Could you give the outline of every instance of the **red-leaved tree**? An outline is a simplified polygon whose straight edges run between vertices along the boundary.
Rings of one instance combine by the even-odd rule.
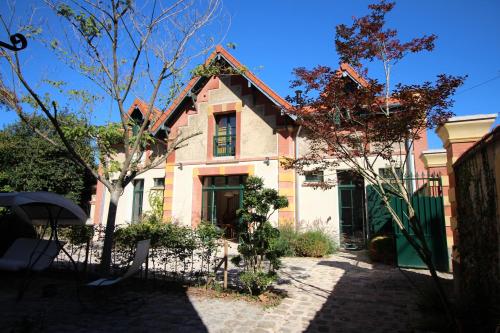
[[[341,69],[319,66],[312,69],[298,68],[294,70],[296,78],[292,83],[292,88],[301,89],[303,94],[290,99],[294,105],[290,113],[294,115],[307,133],[309,149],[296,159],[285,162],[286,166],[295,168],[301,173],[312,170],[335,169],[339,164],[346,165],[354,172],[362,176],[376,191],[398,227],[430,271],[444,308],[452,325],[454,320],[448,299],[441,285],[432,260],[432,255],[411,201],[411,189],[401,174],[409,174],[407,162],[411,155],[413,144],[427,129],[431,129],[444,122],[451,116],[452,96],[457,88],[463,83],[464,77],[440,74],[435,81],[409,85],[390,82],[393,67],[408,54],[433,50],[436,36],[432,35],[415,38],[407,42],[401,42],[396,30],[386,28],[385,15],[392,10],[395,4],[382,1],[369,6],[370,11],[368,15],[358,18],[349,26],[343,24],[336,26],[335,46],[342,62]],[[408,206],[409,224],[405,224],[390,203],[391,196],[399,196]],[[368,64],[381,64],[385,75],[379,80],[369,77]],[[376,166],[382,159],[389,168],[389,175],[380,175]],[[326,178],[319,186],[327,188],[336,184]]]

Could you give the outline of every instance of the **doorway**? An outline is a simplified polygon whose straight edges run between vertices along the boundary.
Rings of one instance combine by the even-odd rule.
[[[202,205],[201,214],[202,220],[210,222],[225,230],[227,237],[232,238],[236,237],[236,228],[239,221],[237,214],[237,210],[241,207],[243,196],[243,192],[246,175],[233,175],[229,176],[205,176],[202,181],[203,185],[202,190]]]
[[[358,174],[348,170],[337,171],[338,192],[339,200],[339,216],[340,244],[342,248],[349,250],[357,250],[365,248],[366,244],[366,229],[365,208],[364,179]]]

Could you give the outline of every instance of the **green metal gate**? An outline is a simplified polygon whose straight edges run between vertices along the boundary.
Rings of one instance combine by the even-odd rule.
[[[411,198],[411,202],[423,230],[425,239],[432,253],[432,259],[438,270],[443,271],[449,271],[449,264],[445,230],[444,210],[441,181],[440,177],[422,177],[406,179],[410,182],[414,183],[417,190],[413,194]],[[419,257],[414,249],[409,243],[396,224],[392,222],[395,241],[397,263],[399,267],[420,268],[425,268],[426,266]],[[378,205],[373,195],[374,189],[367,189],[369,220],[370,220],[370,232],[376,232],[383,229],[388,230],[387,225],[383,226],[383,221],[392,221],[386,208],[382,204],[379,200]],[[408,205],[400,198],[396,197],[392,197],[390,203],[411,235],[415,235],[409,225],[408,214]]]

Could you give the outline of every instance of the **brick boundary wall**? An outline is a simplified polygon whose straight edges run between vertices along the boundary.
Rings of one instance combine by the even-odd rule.
[[[475,313],[479,314],[478,319],[490,329],[494,329],[498,323],[500,312],[500,196],[500,127],[497,127],[494,131],[484,137],[465,152],[453,165],[455,180],[455,211],[457,215],[457,232],[460,237],[460,241],[457,245],[460,256],[460,271],[455,272],[458,277],[458,290],[462,302],[467,303]]]

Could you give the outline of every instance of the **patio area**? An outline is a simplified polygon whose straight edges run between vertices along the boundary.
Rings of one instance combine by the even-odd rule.
[[[276,287],[286,292],[288,296],[278,306],[266,309],[258,304],[232,298],[209,298],[200,296],[184,287],[154,284],[154,281],[132,280],[107,290],[79,289],[78,297],[74,279],[49,272],[34,279],[22,300],[16,301],[18,281],[14,275],[2,275],[0,289],[0,331],[5,332],[166,332],[364,332],[410,332],[417,331],[417,327],[423,317],[417,306],[417,293],[407,278],[420,285],[428,283],[429,277],[424,272],[405,270],[404,274],[396,268],[383,265],[372,265],[365,259],[363,252],[341,252],[336,255],[323,259],[301,258],[286,258]]]

